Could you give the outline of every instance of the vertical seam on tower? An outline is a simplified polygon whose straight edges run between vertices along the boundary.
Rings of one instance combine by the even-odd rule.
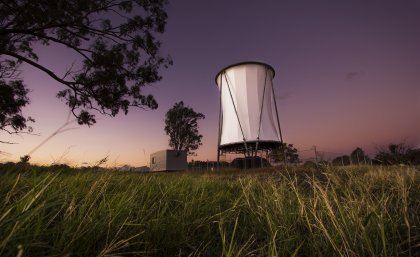
[[[222,94],[223,82],[223,78],[221,74],[220,79],[220,87],[219,104],[219,129],[218,146],[218,157],[219,159],[219,154],[220,148],[221,140],[222,134],[221,136],[222,131],[223,121],[222,102]]]
[[[272,91],[275,107],[277,121],[279,132],[280,139],[281,143],[281,146],[283,150],[283,153],[284,163],[287,168],[287,163],[285,150],[284,143],[281,130],[279,118],[278,113],[276,100],[276,96],[274,91],[274,87],[272,85]]]
[[[263,107],[264,105],[265,94],[267,78],[268,69],[269,68],[265,67],[265,79],[264,83],[263,94],[261,106],[260,112],[259,125],[258,133],[257,138],[256,147],[255,151],[257,152],[258,151],[258,147],[260,134],[262,118]]]

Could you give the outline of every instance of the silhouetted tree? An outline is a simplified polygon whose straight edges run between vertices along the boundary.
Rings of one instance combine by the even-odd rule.
[[[418,149],[408,149],[407,153],[410,164],[416,165],[420,165],[420,148],[416,148]]]
[[[349,165],[351,164],[350,160],[350,156],[346,155],[342,155],[344,156],[340,156],[333,159],[332,162],[333,165],[342,165],[344,166]]]
[[[30,156],[26,155],[20,157],[20,162],[18,163],[23,164],[29,164]]]
[[[201,141],[202,137],[198,130],[198,125],[197,121],[206,117],[201,113],[196,112],[191,108],[187,106],[186,107],[182,101],[177,103],[166,113],[165,126],[165,130],[166,134],[170,136],[169,142],[169,146],[176,150],[184,150],[191,154],[201,145],[202,145]]]
[[[166,67],[172,63],[169,59],[161,57],[159,52],[160,42],[154,37],[158,33],[163,33],[166,23],[167,15],[164,9],[167,0],[146,1],[142,0],[61,0],[57,1],[43,0],[6,0],[0,2],[0,80],[2,84],[17,88],[12,93],[18,98],[24,99],[21,105],[9,101],[10,106],[23,106],[28,103],[27,92],[19,78],[18,66],[24,63],[31,66],[48,75],[54,80],[64,85],[66,89],[59,91],[56,97],[63,98],[80,124],[92,125],[96,122],[92,110],[112,117],[122,111],[126,114],[130,106],[155,109],[159,106],[152,95],[142,95],[141,88],[160,80],[159,69],[162,65]],[[37,52],[41,46],[55,45],[68,48],[78,56],[78,62],[73,65],[69,62],[69,69],[59,76],[52,68],[39,63]],[[18,112],[19,120],[13,128],[16,133],[26,128],[26,122],[31,118],[25,118]],[[0,93],[0,102],[4,101],[4,95]]]
[[[363,164],[368,164],[370,160],[370,159],[365,153],[362,148],[358,147],[356,149],[352,151],[350,156],[352,165],[353,164],[358,164],[356,165]]]
[[[32,132],[32,128],[26,125],[28,121],[34,121],[31,117],[25,118],[22,114],[21,109],[29,103],[29,100],[27,96],[28,91],[25,87],[22,81],[16,80],[7,82],[3,80],[0,80],[0,129],[10,134],[14,134],[24,132],[28,133]],[[0,143],[10,143],[12,142],[1,141],[0,139]]]
[[[375,164],[389,165],[402,164],[416,164],[416,162],[420,157],[418,156],[420,153],[420,149],[413,149],[404,143],[398,144],[389,144],[385,150],[384,148],[380,149],[373,160]]]
[[[356,149],[351,152],[350,156],[347,155],[339,156],[333,159],[332,162],[333,165],[345,165],[343,166],[354,164],[358,165],[361,164],[369,164],[370,160],[369,156],[367,156],[362,148],[358,147]]]
[[[278,162],[283,162],[284,159],[283,150],[284,149],[287,162],[288,163],[292,164],[296,164],[300,162],[299,158],[298,151],[293,145],[294,144],[288,144],[284,142],[284,143],[277,148],[273,149],[272,155],[273,161]]]

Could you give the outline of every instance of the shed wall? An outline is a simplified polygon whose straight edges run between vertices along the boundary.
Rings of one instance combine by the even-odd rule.
[[[161,151],[157,152],[156,152],[150,155],[150,170],[151,172],[156,171],[165,171],[167,168],[166,154],[166,150]]]
[[[152,172],[155,171],[171,171],[186,170],[188,166],[187,165],[187,153],[184,151],[168,150],[164,150],[151,154],[150,163],[150,169]]]
[[[187,168],[187,155],[185,151],[177,151],[173,150],[171,151],[167,151],[167,170],[186,170]]]

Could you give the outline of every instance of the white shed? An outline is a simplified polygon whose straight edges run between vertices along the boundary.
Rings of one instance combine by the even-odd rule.
[[[187,155],[186,151],[170,150],[163,150],[154,153],[150,155],[150,172],[163,171],[176,171],[187,170]]]

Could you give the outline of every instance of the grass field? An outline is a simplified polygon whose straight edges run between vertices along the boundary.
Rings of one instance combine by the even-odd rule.
[[[99,172],[92,170],[79,171],[44,167],[16,166],[2,166],[0,174],[0,256],[214,256],[420,256],[420,173],[413,167],[369,167],[323,168],[308,170],[301,168],[292,168],[287,171],[265,170],[194,173],[183,172],[179,173],[140,174],[116,172]]]

